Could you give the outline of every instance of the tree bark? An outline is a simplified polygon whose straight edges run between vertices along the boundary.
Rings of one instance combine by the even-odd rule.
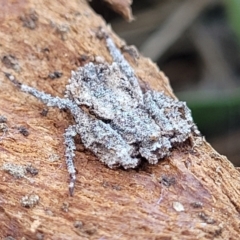
[[[137,169],[127,170],[120,169],[112,170],[105,166],[79,143],[76,150],[75,165],[78,171],[74,197],[70,197],[68,191],[69,178],[64,161],[64,152],[63,135],[65,128],[74,121],[68,113],[54,108],[47,109],[40,101],[16,89],[2,72],[8,72],[15,76],[19,81],[54,95],[63,97],[66,84],[72,71],[99,56],[112,62],[104,41],[95,36],[101,26],[106,29],[106,24],[101,17],[93,12],[86,2],[74,0],[70,1],[31,0],[11,1],[0,0],[0,70],[0,115],[7,118],[7,123],[1,123],[0,142],[0,175],[1,179],[0,190],[0,235],[3,239],[10,236],[17,239],[165,239],[239,239],[240,213],[240,174],[226,158],[220,155],[204,140],[198,137],[192,139],[192,144],[186,143],[174,149],[171,156],[155,165],[143,164]],[[126,51],[124,55],[134,69],[138,78],[157,90],[162,91],[174,97],[167,78],[150,60],[141,56],[137,60]],[[125,43],[108,30],[119,48],[123,47]],[[35,196],[35,200],[25,203],[23,196]],[[20,174],[21,167],[25,170]]]

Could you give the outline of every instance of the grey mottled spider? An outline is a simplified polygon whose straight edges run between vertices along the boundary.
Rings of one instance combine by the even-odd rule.
[[[76,177],[76,172],[73,160],[75,147],[74,136],[79,134],[85,147],[89,149],[103,162],[110,168],[121,166],[125,168],[135,168],[143,158],[152,164],[156,164],[158,161],[171,153],[171,149],[175,144],[184,142],[193,133],[198,135],[199,133],[192,119],[191,114],[185,103],[171,98],[167,96],[163,93],[152,90],[142,91],[133,70],[121,53],[117,48],[110,37],[106,37],[106,43],[113,59],[113,63],[95,64],[91,62],[73,72],[66,89],[66,93],[65,98],[54,97],[50,95],[18,82],[11,74],[5,74],[21,91],[31,94],[48,106],[57,107],[60,109],[69,109],[75,120],[75,125],[69,126],[66,130],[64,136],[66,164],[70,177],[69,190],[71,195],[73,194]]]

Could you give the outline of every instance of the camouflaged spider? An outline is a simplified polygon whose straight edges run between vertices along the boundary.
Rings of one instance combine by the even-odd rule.
[[[6,76],[22,91],[31,94],[48,106],[57,107],[60,109],[69,109],[75,120],[75,124],[66,128],[64,136],[64,142],[66,146],[65,154],[67,167],[70,177],[69,190],[71,196],[73,194],[76,178],[76,172],[73,159],[75,147],[74,136],[79,134],[85,147],[89,149],[103,162],[110,168],[121,166],[125,168],[135,168],[143,158],[152,164],[155,164],[164,157],[170,155],[172,147],[178,143],[182,143],[193,134],[199,135],[196,125],[193,122],[190,111],[187,107],[185,103],[171,98],[161,92],[157,92],[149,89],[145,91],[142,90],[132,68],[125,59],[110,37],[106,36],[106,43],[113,59],[113,64],[104,63],[100,64],[95,64],[91,62],[80,68],[76,71],[72,71],[72,75],[66,88],[66,93],[65,98],[54,97],[50,95],[18,82],[12,75],[6,73]]]

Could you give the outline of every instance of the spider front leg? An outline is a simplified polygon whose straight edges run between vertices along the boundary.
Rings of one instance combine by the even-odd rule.
[[[72,102],[71,100],[63,98],[53,96],[44,92],[38,90],[34,88],[27,85],[21,83],[12,75],[8,73],[5,73],[5,76],[17,87],[22,91],[29,94],[33,95],[36,98],[41,101],[45,104],[50,107],[57,107],[60,109],[68,109],[71,111],[76,111],[77,105]]]
[[[74,150],[75,152],[76,147],[74,141],[74,137],[77,135],[76,128],[73,124],[72,126],[69,126],[65,131],[64,138],[65,138],[64,142],[66,147],[65,154],[66,159],[66,163],[68,171],[70,177],[69,190],[70,195],[73,196],[74,186],[75,188],[76,174],[76,170],[75,170],[73,158],[75,155]]]
[[[44,103],[48,106],[57,107],[60,109],[69,109],[75,117],[81,115],[82,113],[81,109],[73,102],[71,100],[64,98],[66,99],[51,96],[51,95],[21,83],[12,75],[8,73],[5,73],[6,77],[17,87],[22,91],[24,92],[32,95]],[[66,155],[66,162],[68,170],[70,177],[69,191],[71,196],[73,195],[74,188],[76,177],[75,173],[76,173],[74,166],[73,160],[74,154],[75,156],[74,151],[76,148],[74,142],[74,136],[76,135],[75,126],[69,126],[66,130],[64,135],[66,148],[65,157]]]

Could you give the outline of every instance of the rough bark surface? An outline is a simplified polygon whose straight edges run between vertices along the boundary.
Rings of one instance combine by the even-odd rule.
[[[79,143],[75,159],[78,176],[74,197],[70,197],[68,191],[69,178],[64,161],[63,133],[65,128],[73,121],[67,112],[49,108],[46,116],[46,107],[33,97],[18,91],[4,75],[2,71],[12,73],[19,81],[54,95],[63,96],[67,82],[72,70],[92,60],[97,56],[101,56],[111,63],[111,59],[104,41],[96,37],[99,27],[107,28],[105,22],[91,10],[84,1],[68,1],[32,0],[10,1],[0,0],[0,70],[0,115],[7,117],[7,124],[1,125],[0,140],[0,238],[11,237],[18,239],[170,239],[238,239],[240,223],[240,174],[226,158],[220,155],[206,142],[198,138],[192,139],[193,144],[187,143],[173,150],[171,157],[165,159],[156,165],[142,164],[137,170],[110,169],[101,163]],[[135,70],[137,76],[155,89],[162,90],[167,94],[173,96],[168,80],[148,59],[142,57],[135,59],[126,51],[125,56]],[[6,170],[7,163],[16,164],[22,167],[31,164],[32,170],[23,171],[24,177],[16,178]],[[39,195],[39,201],[32,201],[28,208],[22,197]],[[111,33],[119,49],[123,46],[123,42]],[[54,79],[50,73],[61,71],[63,76]],[[19,127],[25,127],[29,133],[28,137],[25,130],[19,131]]]

